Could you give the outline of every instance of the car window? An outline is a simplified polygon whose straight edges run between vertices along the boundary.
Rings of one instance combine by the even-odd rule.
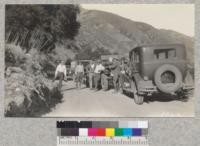
[[[132,61],[134,61],[136,63],[140,62],[139,61],[139,52],[138,51],[134,51],[132,57]]]
[[[154,58],[157,59],[169,59],[177,57],[176,56],[176,50],[172,48],[168,48],[170,49],[155,49],[154,52]]]

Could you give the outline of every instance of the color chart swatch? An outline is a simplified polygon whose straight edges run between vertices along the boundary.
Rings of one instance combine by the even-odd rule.
[[[58,140],[56,141],[60,144],[98,144],[115,144],[113,143],[122,144],[136,144],[136,142],[140,143],[145,144],[147,143],[148,129],[148,122],[146,121],[120,121],[122,122],[114,121],[83,121],[79,122],[75,121],[57,121],[57,134]]]

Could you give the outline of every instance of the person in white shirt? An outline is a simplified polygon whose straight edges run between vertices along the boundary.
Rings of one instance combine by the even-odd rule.
[[[105,68],[102,64],[100,60],[98,60],[94,70],[94,79],[95,89],[98,90],[98,86],[101,78],[101,74],[100,74],[104,69],[105,71]]]
[[[59,82],[58,87],[60,90],[62,86],[62,82],[66,76],[67,70],[65,64],[65,62],[64,61],[60,61],[59,65],[57,67],[55,72],[55,76],[54,80],[58,78],[59,78]]]
[[[81,88],[82,82],[84,75],[84,67],[83,66],[79,61],[75,69],[75,75],[76,77],[75,78],[76,86],[79,90]]]

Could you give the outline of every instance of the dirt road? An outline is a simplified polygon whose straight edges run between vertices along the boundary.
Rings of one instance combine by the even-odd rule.
[[[99,90],[101,91],[95,91],[88,88],[83,88],[78,90],[75,88],[75,84],[71,81],[64,83],[62,90],[64,97],[63,102],[57,105],[52,111],[43,117],[158,117],[162,116],[169,117],[180,117],[184,116],[189,117],[194,116],[194,97],[190,98],[186,101],[175,100],[162,98],[161,95],[158,97],[153,97],[142,105],[136,105],[131,97],[118,93],[113,93],[113,90],[105,91]]]

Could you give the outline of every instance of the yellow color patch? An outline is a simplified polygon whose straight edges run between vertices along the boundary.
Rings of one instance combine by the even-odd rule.
[[[115,136],[115,129],[113,128],[106,128],[106,136]]]

